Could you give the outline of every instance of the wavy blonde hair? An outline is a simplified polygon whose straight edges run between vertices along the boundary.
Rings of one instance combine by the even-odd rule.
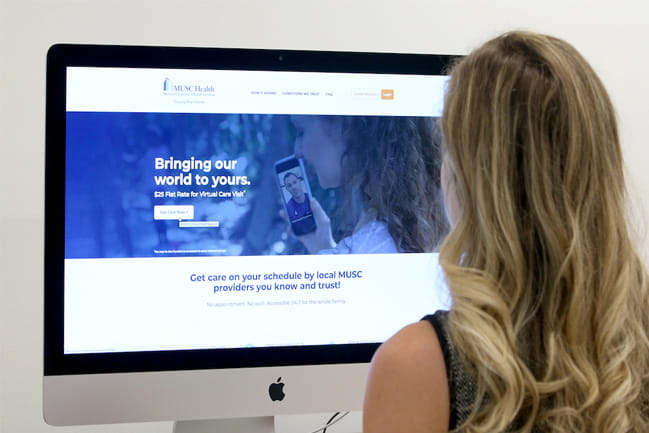
[[[452,339],[477,383],[477,401],[471,416],[458,430],[469,432],[530,432],[536,427],[547,433],[649,433],[649,295],[647,270],[632,242],[627,218],[623,162],[614,109],[601,81],[583,57],[570,44],[552,37],[524,32],[512,32],[488,42],[453,66],[441,122],[452,193],[460,210],[457,221],[441,247],[440,257],[454,300],[449,322]]]

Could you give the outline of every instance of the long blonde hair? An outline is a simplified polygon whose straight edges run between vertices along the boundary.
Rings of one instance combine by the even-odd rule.
[[[459,209],[457,220],[441,248],[440,258],[454,299],[449,323],[452,339],[476,381],[479,395],[471,417],[459,430],[469,432],[532,431],[535,426],[545,432],[580,433],[649,432],[649,295],[647,271],[633,244],[627,220],[623,162],[614,110],[603,84],[583,57],[568,43],[552,37],[524,32],[512,32],[493,39],[466,57],[452,69],[442,120],[444,151],[450,173],[451,189]]]

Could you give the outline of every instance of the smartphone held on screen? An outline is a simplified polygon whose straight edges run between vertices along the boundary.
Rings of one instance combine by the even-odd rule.
[[[277,180],[287,217],[293,232],[297,236],[301,236],[312,232],[316,230],[316,222],[311,208],[310,201],[312,196],[302,160],[291,156],[277,161],[274,166]]]

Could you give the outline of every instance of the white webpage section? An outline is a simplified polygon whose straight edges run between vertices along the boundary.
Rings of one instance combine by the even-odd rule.
[[[384,341],[405,325],[439,309],[448,309],[450,301],[436,254],[376,254],[372,255],[337,255],[305,256],[194,257],[190,258],[70,259],[65,260],[65,309],[64,350],[65,354],[187,349],[342,344]]]
[[[66,111],[135,112],[304,114],[359,115],[427,116],[439,117],[441,113],[447,76],[294,72],[124,68],[67,67]]]

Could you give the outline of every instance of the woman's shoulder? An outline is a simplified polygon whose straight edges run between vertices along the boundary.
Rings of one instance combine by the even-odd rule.
[[[406,326],[399,331],[379,347],[375,356],[386,354],[392,356],[398,355],[406,351],[413,355],[426,356],[431,356],[435,354],[439,351],[441,355],[441,347],[437,335],[433,326],[426,320],[422,320]],[[399,359],[403,358],[399,356]]]
[[[448,432],[450,412],[449,390],[443,353],[435,329],[425,320],[407,326],[381,345],[373,358],[369,376],[364,409],[364,433],[378,433],[399,431],[418,432]]]
[[[380,253],[398,253],[399,251],[393,239],[390,234],[386,224],[383,222],[372,220],[356,228],[352,235],[341,240],[336,248],[338,253],[355,254]]]

